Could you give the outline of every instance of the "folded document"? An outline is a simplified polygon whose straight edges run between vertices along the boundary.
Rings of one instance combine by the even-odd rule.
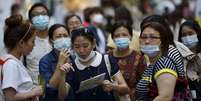
[[[106,73],[101,73],[103,74],[100,74],[96,76],[86,80],[82,81],[80,84],[79,91],[78,89],[77,93],[87,90],[94,88],[102,84],[105,79],[105,77]]]

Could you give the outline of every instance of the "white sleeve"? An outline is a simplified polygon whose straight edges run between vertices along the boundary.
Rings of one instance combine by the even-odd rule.
[[[19,70],[17,66],[19,66],[16,64],[18,63],[13,60],[8,60],[3,66],[3,78],[2,89],[5,89],[10,87],[16,90],[17,92],[17,88],[19,84],[19,78],[20,80],[19,76],[20,78],[19,74]]]

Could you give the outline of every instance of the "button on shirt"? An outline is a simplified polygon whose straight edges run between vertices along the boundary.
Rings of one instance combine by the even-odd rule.
[[[27,67],[29,71],[29,73],[31,76],[34,82],[34,83],[38,84],[39,67],[39,62],[41,58],[52,50],[52,47],[49,42],[49,38],[42,38],[36,37],[35,42],[35,46],[32,51],[26,58]]]

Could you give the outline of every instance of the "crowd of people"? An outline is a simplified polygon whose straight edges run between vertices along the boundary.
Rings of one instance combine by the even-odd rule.
[[[178,40],[173,40],[175,39],[166,16],[158,15],[149,15],[143,19],[140,25],[140,33],[133,30],[133,24],[132,15],[126,7],[122,6],[117,7],[111,24],[108,28],[104,17],[104,13],[100,7],[85,8],[84,13],[85,20],[83,21],[79,15],[71,14],[65,17],[64,25],[56,23],[48,27],[50,20],[50,15],[47,6],[42,3],[35,3],[30,9],[28,13],[28,19],[24,19],[19,13],[14,13],[5,20],[4,39],[3,39],[7,52],[0,60],[0,101],[201,101],[201,28],[195,19],[186,19],[180,26]]]

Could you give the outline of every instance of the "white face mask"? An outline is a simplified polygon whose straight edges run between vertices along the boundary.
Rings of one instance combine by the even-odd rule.
[[[141,45],[140,47],[141,51],[150,57],[155,57],[160,51],[159,45]]]
[[[102,14],[95,14],[92,19],[92,22],[97,23],[99,24],[104,22],[104,18]]]
[[[79,56],[75,51],[75,54],[76,58],[77,58],[82,62],[86,62],[93,58],[96,54],[96,52],[95,51],[91,51],[91,52],[88,57],[87,57],[84,59],[80,57]]]

